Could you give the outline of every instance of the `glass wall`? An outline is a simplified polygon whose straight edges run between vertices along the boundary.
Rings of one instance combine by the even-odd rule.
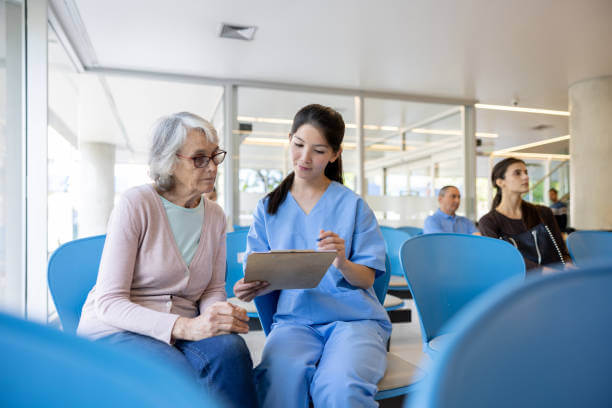
[[[48,159],[49,253],[63,243],[76,238],[105,232],[105,226],[112,206],[123,192],[131,187],[151,182],[148,176],[148,153],[151,129],[157,119],[168,114],[183,111],[193,112],[213,122],[223,140],[222,87],[127,77],[95,75],[77,72],[70,62],[65,51],[50,31],[49,58],[49,138]],[[105,208],[97,207],[98,212],[92,213],[96,206],[88,192],[92,183],[97,191],[106,190],[110,196],[110,205]],[[95,231],[82,229],[83,225],[91,217],[101,218],[102,222]],[[110,177],[106,177],[90,167],[107,166],[110,159]],[[222,182],[222,167],[217,181]],[[222,202],[223,195],[221,190],[219,196]]]
[[[422,226],[425,218],[436,210],[437,206],[436,196],[443,186],[451,184],[457,186],[462,192],[464,185],[463,152],[462,143],[463,137],[461,107],[457,106],[370,98],[366,98],[364,107],[365,163],[368,190],[367,200],[375,212],[381,224],[393,226]],[[458,211],[462,213],[462,206]]]
[[[0,0],[0,309],[20,315],[24,313],[25,303],[24,246],[23,239],[24,202],[23,177],[22,167],[23,161],[23,73],[24,67],[22,62],[24,57],[23,40],[23,26],[22,22],[23,4],[18,1],[8,1]]]
[[[288,136],[294,116],[300,108],[309,104],[316,103],[332,107],[343,115],[346,126],[346,130],[342,154],[345,184],[355,190],[355,175],[357,167],[355,149],[356,145],[355,106],[355,97],[240,87],[238,91],[238,121],[239,129],[234,131],[234,136],[240,138],[239,162],[240,218],[240,225],[249,225],[252,220],[252,214],[259,199],[276,187],[280,182],[293,168],[288,153]]]
[[[48,127],[48,256],[62,244],[77,238],[105,233],[107,221],[114,205],[123,192],[132,187],[152,182],[148,175],[148,152],[150,144],[150,130],[158,118],[176,112],[189,111],[211,121],[218,131],[221,146],[223,142],[223,87],[200,84],[124,76],[108,76],[78,72],[53,30],[49,27]],[[218,199],[223,206],[223,165],[220,165],[217,181]],[[54,306],[49,296],[49,319],[54,321]]]

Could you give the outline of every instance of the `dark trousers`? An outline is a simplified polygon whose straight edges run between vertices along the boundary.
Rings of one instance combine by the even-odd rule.
[[[173,347],[154,338],[130,332],[122,332],[105,337],[102,341],[136,351],[140,354],[144,353],[154,359],[162,360],[171,367],[195,379],[205,392],[229,407],[257,407],[257,399],[253,377],[253,365],[249,351],[243,339],[239,335],[233,334],[216,336],[197,341],[177,341]]]

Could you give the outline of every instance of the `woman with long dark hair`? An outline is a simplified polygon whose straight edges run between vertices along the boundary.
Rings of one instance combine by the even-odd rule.
[[[247,241],[247,253],[287,249],[307,249],[336,250],[337,256],[318,286],[313,289],[280,291],[273,325],[264,349],[261,363],[255,370],[258,397],[261,407],[308,407],[310,398],[315,407],[340,406],[377,406],[374,399],[378,383],[386,369],[386,343],[391,331],[391,325],[384,309],[378,301],[372,286],[375,278],[385,271],[385,246],[375,216],[363,199],[343,185],[341,149],[345,126],[341,115],[333,109],[319,105],[307,105],[296,114],[289,137],[293,170],[274,191],[258,203]],[[265,284],[245,283],[241,280],[234,287],[234,291],[240,299],[247,301],[266,292]]]
[[[524,258],[527,269],[569,262],[570,258],[558,226],[550,209],[546,207],[528,203],[522,199],[522,195],[529,191],[529,178],[525,162],[516,158],[510,157],[501,161],[494,166],[491,177],[492,184],[496,190],[496,194],[493,200],[491,211],[482,217],[479,222],[479,229],[483,235],[506,240],[518,248]]]

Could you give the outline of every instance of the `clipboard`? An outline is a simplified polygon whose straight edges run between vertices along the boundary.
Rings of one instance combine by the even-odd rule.
[[[266,281],[270,283],[269,289],[275,290],[280,289],[309,289],[317,286],[337,255],[336,251],[292,250],[275,250],[268,252],[254,252],[248,255],[244,282],[261,281]]]

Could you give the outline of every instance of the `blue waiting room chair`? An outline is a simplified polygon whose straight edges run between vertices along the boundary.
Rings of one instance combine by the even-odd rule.
[[[448,330],[457,332],[429,369],[428,376],[412,397],[409,407],[419,408],[542,407],[568,408],[573,407],[612,407],[612,390],[610,382],[612,323],[612,298],[609,291],[612,286],[612,262],[604,265],[584,267],[579,270],[540,276],[498,287],[472,303],[455,316],[449,324]]]
[[[228,297],[228,301],[245,309],[249,317],[258,317],[257,311],[253,302],[245,302],[240,300],[234,296],[233,288],[234,284],[244,276],[243,269],[243,265],[249,227],[244,228],[227,233],[226,240],[226,292]]]
[[[60,246],[51,257],[48,264],[48,284],[63,330],[68,333],[75,333],[78,325],[84,303],[89,292],[95,285],[106,235],[100,235],[75,240]]]
[[[404,226],[402,227],[401,227],[396,228],[401,231],[405,232],[411,235],[411,236],[422,235],[423,233],[423,228],[410,226]]]
[[[171,406],[214,407],[220,406],[206,396],[193,379],[189,379],[159,363],[132,352],[127,352],[108,345],[89,341],[51,328],[5,315],[0,315],[0,359],[2,366],[0,373],[0,407],[99,407],[128,408],[139,407],[162,408]]]
[[[387,355],[387,369],[383,378],[378,385],[378,392],[376,396],[376,400],[381,400],[396,397],[410,393],[423,377],[424,373],[419,368],[396,355],[390,352]],[[275,291],[267,295],[256,297],[254,301],[257,308],[264,333],[268,336],[273,322],[273,316],[276,310],[279,297],[281,291]],[[387,292],[390,276],[388,257],[386,260],[386,272],[375,280],[373,287],[379,302],[383,303]]]
[[[570,234],[567,239],[567,243],[568,249],[573,260],[576,265],[580,265],[598,260],[606,260],[612,262],[612,231],[605,231],[586,230],[582,231],[576,231]]]
[[[522,280],[525,276],[525,264],[519,251],[513,246],[502,240],[472,235],[444,233],[437,233],[413,237],[404,243],[401,249],[401,264],[413,295],[421,326],[421,330],[424,346],[424,351],[433,357],[449,337],[441,328],[464,306],[478,296],[500,283],[513,278]]]
[[[410,234],[404,231],[394,228],[386,226],[381,226],[380,229],[385,242],[386,253],[390,260],[391,266],[391,278],[389,288],[396,291],[409,291],[409,288],[405,279],[401,265],[399,254],[400,248],[405,241],[411,238]]]

